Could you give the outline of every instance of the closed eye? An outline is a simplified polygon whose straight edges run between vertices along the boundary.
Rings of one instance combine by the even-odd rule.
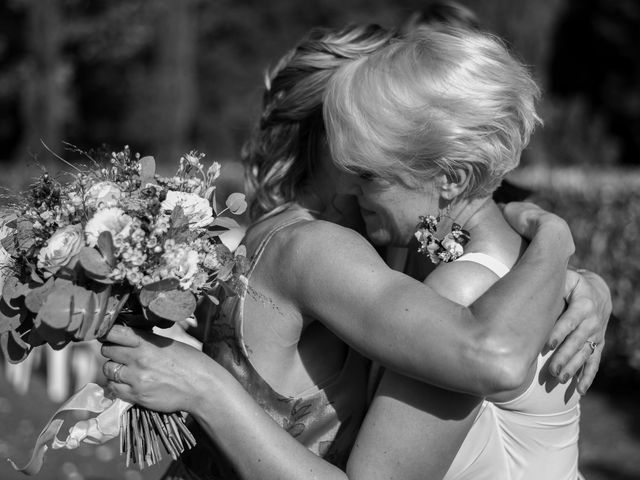
[[[371,172],[361,172],[357,174],[359,178],[365,181],[373,181],[376,177],[376,175]]]

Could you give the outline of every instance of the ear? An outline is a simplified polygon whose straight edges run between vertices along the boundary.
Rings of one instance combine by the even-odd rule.
[[[440,194],[443,199],[451,201],[463,193],[467,188],[471,175],[471,165],[466,165],[463,167],[457,168],[452,171],[442,175],[440,185]]]

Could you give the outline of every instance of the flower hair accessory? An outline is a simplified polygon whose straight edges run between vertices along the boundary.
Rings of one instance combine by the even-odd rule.
[[[468,242],[470,238],[470,233],[462,228],[459,224],[453,223],[451,231],[440,241],[436,236],[437,226],[441,218],[431,215],[420,216],[420,221],[416,228],[415,236],[420,244],[418,252],[429,256],[430,260],[435,264],[452,262],[464,254],[464,247]]]

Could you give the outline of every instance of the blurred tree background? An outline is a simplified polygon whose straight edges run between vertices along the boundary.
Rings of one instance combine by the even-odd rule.
[[[0,5],[0,161],[18,167],[41,151],[40,138],[54,149],[63,140],[83,148],[130,143],[138,151],[153,152],[162,160],[170,161],[186,149],[197,148],[215,157],[235,159],[258,109],[263,70],[314,25],[341,26],[351,22],[374,22],[393,28],[413,12],[429,6],[429,0],[368,0],[299,2],[295,0],[260,1],[254,0],[1,0]],[[503,37],[534,70],[546,93],[542,109],[546,122],[527,158],[527,162],[590,165],[615,164],[636,165],[640,156],[640,54],[640,3],[634,0],[469,0],[461,2],[475,11],[483,27]]]
[[[338,27],[355,22],[373,22],[392,28],[432,3],[428,0],[318,0],[311,2],[293,0],[0,0],[0,185],[17,190],[39,172],[39,165],[55,171],[63,168],[44,148],[41,142],[69,159],[73,154],[63,152],[63,141],[89,151],[104,144],[115,150],[130,144],[133,151],[154,155],[166,170],[184,152],[195,148],[224,163],[223,176],[235,191],[241,184],[241,170],[237,164],[240,148],[259,112],[264,70],[315,25]],[[640,298],[634,292],[640,278],[640,58],[640,0],[458,0],[475,12],[482,27],[502,37],[532,69],[545,94],[539,109],[546,125],[536,133],[513,180],[536,190],[536,201],[566,217],[574,232],[578,251],[574,263],[602,274],[613,290],[615,318],[610,328],[605,358],[597,382],[608,390],[622,383],[637,387],[640,369]]]

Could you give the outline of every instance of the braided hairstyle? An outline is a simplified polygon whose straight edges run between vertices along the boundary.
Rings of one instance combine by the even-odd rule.
[[[449,0],[435,0],[428,4],[420,10],[415,12],[400,26],[398,36],[405,36],[420,26],[428,26],[436,29],[444,27],[455,27],[476,30],[480,29],[480,24],[477,16],[471,9],[459,3]]]
[[[276,66],[266,73],[262,115],[251,136],[243,147],[241,155],[245,166],[245,176],[246,190],[249,195],[249,213],[252,221],[295,200],[299,190],[312,173],[317,163],[321,145],[325,138],[325,131],[322,113],[322,102],[325,89],[332,75],[341,65],[374,52],[387,45],[392,37],[392,33],[376,25],[352,26],[337,31],[317,28],[312,30],[299,44],[280,59]]]

